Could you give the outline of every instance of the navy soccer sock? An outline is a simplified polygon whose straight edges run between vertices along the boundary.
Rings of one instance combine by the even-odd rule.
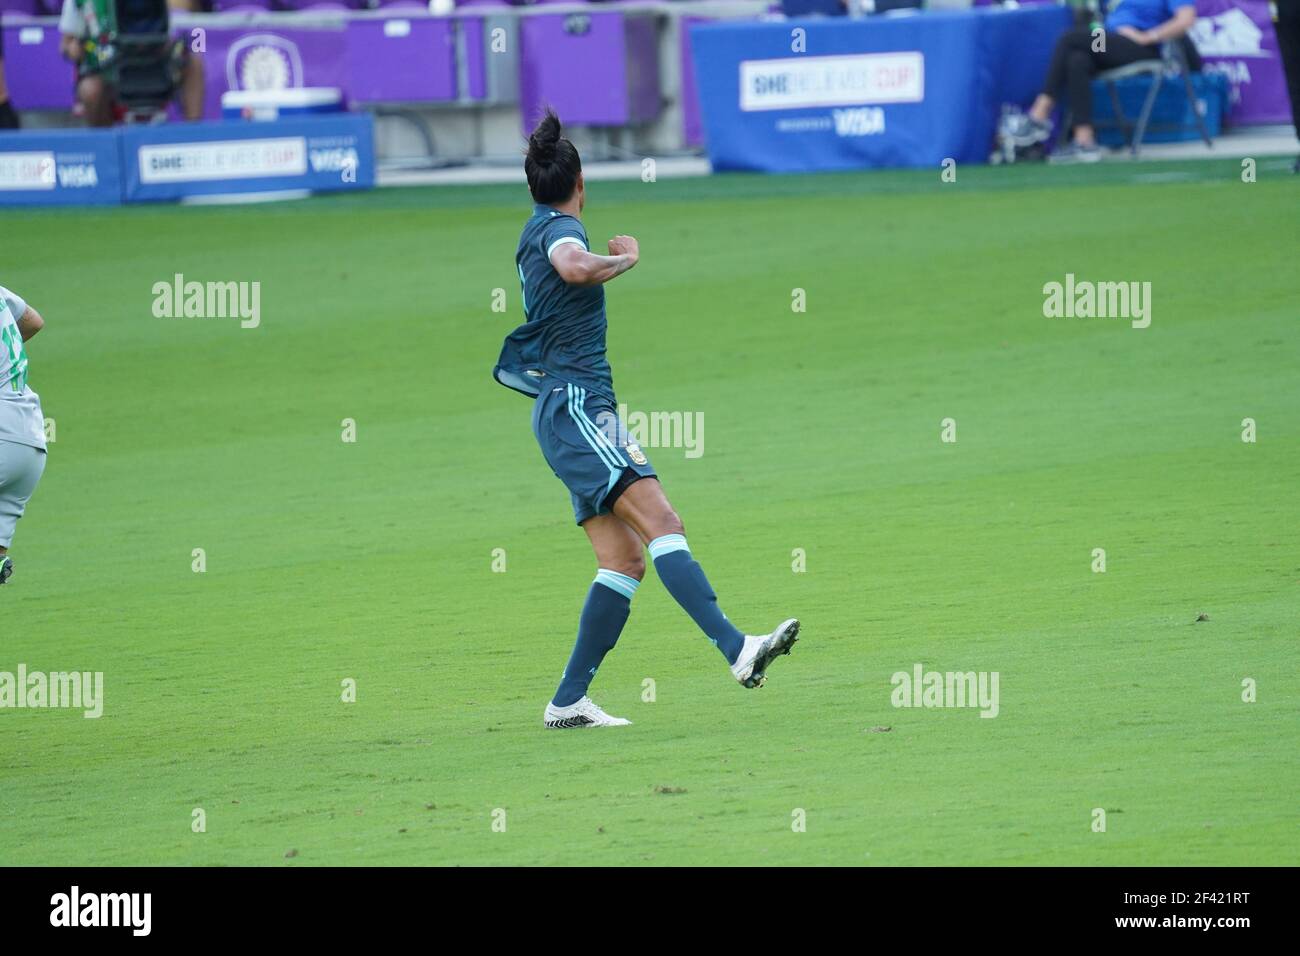
[[[693,559],[684,536],[679,534],[662,535],[650,542],[649,548],[657,573],[667,590],[725,656],[729,664],[734,663],[744,643],[744,636],[727,618],[718,605],[716,596],[699,564]]]
[[[557,707],[570,706],[585,695],[605,655],[615,646],[630,612],[630,601],[639,584],[637,579],[606,569],[598,569],[597,575],[590,589],[580,617],[577,640],[561,681],[552,702]]]

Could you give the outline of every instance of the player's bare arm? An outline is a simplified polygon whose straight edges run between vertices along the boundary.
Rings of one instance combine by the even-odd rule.
[[[639,260],[639,247],[636,239],[630,236],[619,235],[608,240],[609,256],[591,253],[575,244],[567,243],[556,247],[551,253],[550,260],[556,271],[567,284],[578,286],[593,286],[607,282],[633,268]]]
[[[29,340],[44,328],[44,321],[41,315],[33,308],[29,306],[19,319],[17,324],[21,337],[24,342]]]

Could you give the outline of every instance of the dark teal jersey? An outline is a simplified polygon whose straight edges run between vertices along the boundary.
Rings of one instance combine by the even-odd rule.
[[[580,287],[567,284],[550,263],[552,249],[569,241],[589,249],[585,231],[579,219],[539,203],[523,228],[516,255],[526,321],[506,338],[493,375],[498,382],[532,397],[540,392],[537,383],[545,374],[607,398],[614,399],[611,371],[606,355],[606,321],[604,285]]]

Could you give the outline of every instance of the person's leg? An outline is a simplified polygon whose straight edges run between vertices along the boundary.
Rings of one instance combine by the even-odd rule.
[[[745,636],[727,618],[718,605],[717,598],[702,569],[692,556],[686,541],[682,522],[668,501],[658,480],[654,478],[644,478],[629,486],[613,505],[613,512],[635,531],[649,548],[658,576],[671,595],[719,649],[730,664],[734,664],[744,645]]]
[[[3,55],[0,50],[0,129],[18,129],[20,125],[19,118],[10,101],[5,76]]]
[[[1039,123],[1047,123],[1057,101],[1067,89],[1069,60],[1075,52],[1088,50],[1091,42],[1091,32],[1085,27],[1077,27],[1068,30],[1059,38],[1050,60],[1042,90],[1035,100],[1029,111],[1029,115]]]
[[[36,447],[0,439],[0,584],[5,583],[13,572],[13,561],[7,556],[17,522],[21,517],[43,474],[47,453]]]
[[[589,538],[597,559],[598,570],[587,596],[580,618],[577,639],[563,676],[552,701],[556,707],[567,707],[584,697],[605,655],[615,646],[630,612],[630,601],[644,574],[645,566],[641,539],[629,526],[611,513],[587,519],[582,525]]]
[[[82,77],[77,83],[77,97],[82,106],[87,124],[93,127],[108,127],[113,124],[111,91],[101,76],[92,74]]]
[[[1070,105],[1074,119],[1073,140],[1077,145],[1089,147],[1095,145],[1095,134],[1092,122],[1092,105],[1091,82],[1093,74],[1092,59],[1088,52],[1073,50],[1066,61],[1067,86]]]
[[[202,119],[204,110],[205,78],[201,56],[189,53],[184,59],[181,75],[181,84],[180,99],[183,113],[187,121],[197,121]]]

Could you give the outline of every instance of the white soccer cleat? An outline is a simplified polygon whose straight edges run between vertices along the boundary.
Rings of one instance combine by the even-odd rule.
[[[789,653],[798,636],[800,625],[798,619],[789,619],[777,627],[771,634],[758,636],[746,636],[744,645],[735,663],[730,667],[734,677],[746,688],[760,687],[766,682],[765,670],[777,656]]]
[[[605,712],[586,695],[573,704],[563,707],[558,707],[548,702],[544,715],[544,726],[549,729],[567,729],[602,726],[617,726],[630,725],[631,721],[623,718],[613,717]]]

